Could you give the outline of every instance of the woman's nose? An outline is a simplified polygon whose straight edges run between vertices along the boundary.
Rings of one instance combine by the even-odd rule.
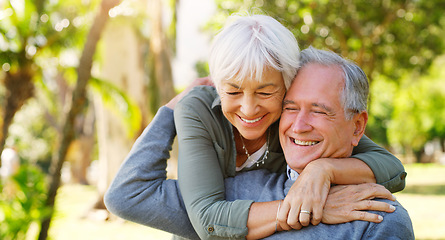
[[[257,99],[254,96],[244,95],[241,103],[241,107],[240,111],[247,117],[251,116],[255,116],[258,112],[259,108]]]

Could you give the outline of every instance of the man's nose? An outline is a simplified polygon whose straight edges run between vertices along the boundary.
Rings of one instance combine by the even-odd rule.
[[[247,117],[257,116],[256,115],[259,110],[258,100],[254,97],[256,96],[251,96],[250,94],[246,94],[245,96],[244,94],[241,104],[241,112]]]
[[[296,133],[301,133],[311,131],[313,127],[312,126],[310,123],[310,114],[304,111],[300,111],[296,116],[292,125],[292,131]]]

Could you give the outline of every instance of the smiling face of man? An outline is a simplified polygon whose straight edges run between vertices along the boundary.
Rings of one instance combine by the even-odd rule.
[[[284,99],[279,131],[280,135],[280,140],[288,166],[300,173],[308,163],[316,159],[329,157],[334,158],[350,157],[353,147],[357,145],[363,133],[366,122],[367,116],[366,112],[357,114],[350,120],[346,120],[344,109],[340,100],[344,84],[344,75],[340,67],[336,66],[326,66],[316,63],[309,63],[300,69],[295,80],[294,80]]]

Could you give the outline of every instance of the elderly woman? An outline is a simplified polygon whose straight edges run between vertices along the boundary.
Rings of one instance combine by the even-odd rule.
[[[176,105],[174,113],[179,145],[178,182],[189,217],[193,226],[202,240],[213,237],[234,238],[261,238],[272,234],[276,229],[276,214],[281,201],[275,201],[259,203],[248,200],[225,201],[224,178],[236,176],[237,172],[258,169],[266,169],[272,172],[281,173],[287,170],[278,136],[278,120],[281,114],[283,98],[293,79],[299,66],[298,56],[299,50],[297,42],[291,32],[271,17],[258,15],[238,17],[227,25],[215,38],[210,55],[210,73],[216,87],[200,87],[193,90]],[[342,172],[349,173],[341,184],[356,184],[366,182],[376,182],[383,185],[391,191],[398,191],[404,188],[404,170],[399,160],[364,136],[350,158],[336,162],[338,174]],[[309,219],[298,215],[302,205],[313,210],[312,224],[317,224],[321,220],[322,211],[328,191],[324,187],[334,183],[327,176],[335,173],[326,173],[325,177],[307,172],[298,178],[285,201],[289,208],[288,223],[296,223],[286,227],[298,229],[309,224]],[[311,194],[303,191],[299,184],[304,184]],[[314,143],[301,142],[302,145]]]

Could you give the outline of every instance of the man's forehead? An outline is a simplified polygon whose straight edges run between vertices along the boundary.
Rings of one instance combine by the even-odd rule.
[[[323,108],[332,112],[334,108],[341,104],[340,98],[344,84],[343,75],[340,67],[336,66],[327,66],[315,63],[311,63],[304,66],[298,73],[296,78],[292,84],[283,101],[283,105],[296,104],[301,104],[303,103],[312,105],[314,107],[318,107]]]
[[[338,65],[325,65],[318,63],[307,63],[307,64],[302,67],[301,67],[296,76],[296,79],[303,80],[308,80],[316,78],[317,79],[323,77],[323,79],[329,80],[324,84],[327,85],[331,85],[336,84],[340,82],[344,83],[344,74],[342,68]]]

